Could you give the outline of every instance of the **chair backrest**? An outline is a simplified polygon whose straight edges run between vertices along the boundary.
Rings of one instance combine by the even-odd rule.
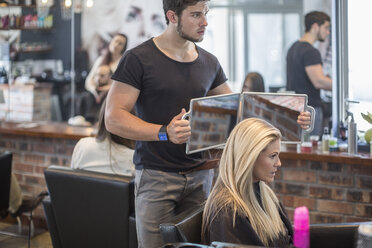
[[[316,247],[339,248],[343,248],[354,247],[357,239],[358,228],[360,224],[372,224],[372,222],[352,222],[348,223],[338,223],[316,224],[310,224],[310,247],[316,248]]]
[[[10,152],[4,152],[0,154],[0,212],[7,211],[9,207],[10,189],[11,180],[12,164],[12,153]]]
[[[62,247],[129,247],[129,184],[132,178],[105,174],[73,169],[59,166],[51,166],[44,172],[56,225],[57,235]]]
[[[201,243],[201,229],[202,223],[203,207],[200,208],[185,217],[181,220],[175,223],[165,223],[160,225],[160,230],[164,243],[190,242],[191,243]]]

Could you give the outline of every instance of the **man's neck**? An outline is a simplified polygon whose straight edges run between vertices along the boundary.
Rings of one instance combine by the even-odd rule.
[[[300,39],[300,41],[305,42],[307,42],[311,44],[312,45],[314,44],[317,39],[316,38],[316,37],[309,32],[306,32]]]
[[[179,36],[179,35],[175,29],[175,27],[168,26],[166,30],[160,35],[154,38],[153,40],[155,44],[164,54],[173,59],[180,62],[189,62],[193,61],[197,58],[198,54],[194,43],[183,38]]]

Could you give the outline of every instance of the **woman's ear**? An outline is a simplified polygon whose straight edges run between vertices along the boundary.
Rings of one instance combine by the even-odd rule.
[[[178,17],[174,11],[170,10],[168,10],[166,14],[169,21],[169,22],[174,24],[178,22]]]

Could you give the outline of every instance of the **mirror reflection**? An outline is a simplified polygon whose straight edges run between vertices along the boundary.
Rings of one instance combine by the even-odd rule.
[[[281,131],[282,135],[282,143],[292,143],[301,142],[302,133],[302,129],[297,123],[297,118],[300,112],[304,111],[307,101],[307,96],[305,95],[272,94],[268,93],[255,93],[243,92],[242,119],[246,119],[251,117],[255,117],[263,119],[271,123]]]
[[[225,143],[226,140],[233,128],[237,123],[240,94],[231,94],[219,96],[202,98],[198,99],[192,99],[190,103],[190,112],[191,110],[190,123],[192,132],[190,140],[187,144],[186,153],[192,153],[211,148],[219,146]]]
[[[186,153],[188,154],[222,146],[226,141],[231,131],[238,122],[244,119],[255,117],[263,119],[271,123],[281,131],[282,135],[282,143],[302,143],[303,134],[303,130],[297,123],[297,118],[299,114],[307,109],[307,96],[302,94],[261,93],[251,92],[244,92],[241,94],[231,94],[225,95],[192,99],[190,103],[190,115],[191,137],[187,144]]]

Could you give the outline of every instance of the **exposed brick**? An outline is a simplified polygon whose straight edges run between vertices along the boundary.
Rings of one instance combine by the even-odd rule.
[[[286,195],[288,196],[283,196],[283,203],[286,207],[290,207],[295,208],[301,206],[305,206],[310,210],[315,210],[316,208],[316,201],[315,199],[311,199],[304,197],[292,196]]]
[[[31,154],[25,154],[23,158],[24,162],[27,163],[33,164],[42,165],[44,164],[45,160],[44,156]]]
[[[17,179],[18,183],[23,183],[23,179],[24,181],[23,176],[22,174],[15,173],[17,172],[13,172],[13,174]]]
[[[274,180],[273,188],[276,193],[285,193],[285,188],[282,182],[275,182]]]
[[[33,165],[21,163],[15,162],[17,163],[13,163],[13,171],[19,171],[32,173],[34,169]]]
[[[331,198],[329,199],[336,200],[345,200],[345,191],[344,189],[340,189],[332,188],[331,191]]]
[[[302,196],[306,196],[307,194],[307,190],[306,186],[302,185],[295,184],[291,184],[287,183],[286,185],[285,183],[285,191],[289,194],[297,195]]]
[[[314,224],[333,223],[339,223],[344,222],[344,217],[341,215],[331,214],[327,214],[316,212],[310,212],[310,223]]]
[[[35,174],[44,175],[44,172],[47,167],[45,166],[34,166],[34,172]]]
[[[277,170],[276,174],[274,178],[275,180],[273,181],[277,180],[282,179],[282,170]]]
[[[347,216],[345,221],[348,222],[359,222],[372,221],[372,218],[355,217],[351,217]]]
[[[372,176],[366,177],[364,177],[360,176],[362,177],[357,177],[356,182],[357,186],[361,188],[372,189]]]
[[[347,193],[347,200],[353,202],[359,202],[368,203],[372,203],[372,192],[368,191],[350,190],[348,190]]]
[[[323,212],[327,212],[345,214],[349,214],[349,215],[353,213],[353,205],[350,203],[341,202],[335,201],[322,200],[318,200],[318,211]]]
[[[316,174],[315,172],[301,171],[290,170],[286,170],[282,172],[283,174],[283,179],[289,181],[310,182],[316,182]]]
[[[26,175],[24,176],[25,178],[25,182],[28,184],[32,184],[30,185],[34,184],[36,185],[43,186],[45,185],[45,181],[44,177],[39,177],[30,175]]]
[[[298,160],[293,160],[281,159],[282,167],[283,165],[282,170],[284,170],[290,168],[296,168],[307,169],[307,165],[306,161]]]
[[[358,204],[356,206],[355,215],[357,216],[361,216],[365,217],[372,218],[372,205]]]
[[[352,165],[351,167],[350,165],[351,171],[351,173],[355,174],[368,175],[372,175],[372,166],[370,165]]]
[[[28,143],[26,142],[19,142],[18,145],[18,149],[21,151],[31,151],[32,146]]]
[[[32,186],[26,183],[27,184],[23,183],[19,183],[20,186],[22,190],[22,194],[28,196],[33,196],[35,191],[34,186]]]
[[[48,157],[48,156],[44,159],[46,160],[45,163],[47,166],[52,165],[59,165],[59,158],[57,157]]]
[[[343,165],[341,164],[332,163],[328,163],[327,166],[327,171],[336,172],[341,172],[343,168]]]
[[[313,170],[321,170],[322,168],[323,167],[321,162],[315,161],[311,161],[310,164],[310,169]]]
[[[352,176],[348,176],[336,174],[332,173],[332,174],[327,173],[323,173],[319,175],[319,183],[332,185],[341,186],[346,186],[351,187],[353,184],[353,180]]]
[[[33,144],[32,145],[32,151],[36,152],[45,153],[56,153],[56,150],[54,145],[49,143],[35,143]]]
[[[309,189],[309,196],[314,198],[321,199],[344,200],[344,190],[335,188],[321,187],[311,186]]]
[[[64,155],[71,156],[73,152],[74,146],[67,146],[69,145],[62,146],[58,145],[60,146],[57,146],[57,154],[62,155]]]

